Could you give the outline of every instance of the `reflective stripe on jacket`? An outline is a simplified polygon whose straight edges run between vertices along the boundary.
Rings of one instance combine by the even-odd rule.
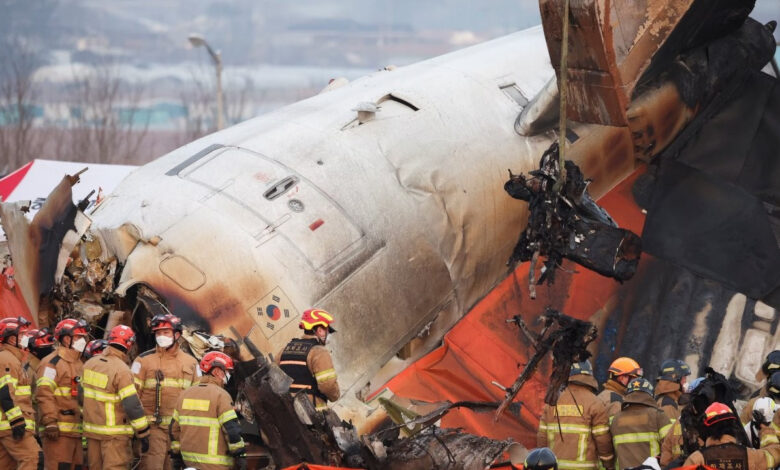
[[[32,399],[31,380],[22,365],[23,351],[11,345],[3,344],[0,353],[0,399],[0,437],[5,437],[11,434],[11,422],[23,417],[27,429],[34,432],[34,411],[32,405]]]
[[[240,427],[230,396],[222,387],[220,381],[211,375],[200,377],[199,382],[181,393],[173,413],[170,429],[171,449],[174,453],[180,453],[186,464],[202,470],[222,469],[232,467],[234,459],[228,454],[243,449],[245,444],[240,435]]]
[[[100,440],[107,439],[117,436],[131,436],[149,428],[148,422],[137,395],[131,372],[126,362],[126,354],[110,345],[104,352],[90,359],[85,363],[81,383],[83,390],[83,428],[85,437]]]
[[[197,360],[175,345],[168,349],[157,347],[138,356],[131,366],[136,387],[147,417],[150,423],[154,422],[154,417],[157,400],[157,371],[161,371],[159,412],[161,420],[159,424],[167,428],[170,423],[172,414],[180,394],[189,387],[200,374]]]
[[[537,447],[550,447],[557,457],[559,468],[566,470],[598,469],[600,460],[604,468],[611,469],[614,465],[613,446],[609,428],[606,407],[596,396],[594,392],[597,386],[595,379],[589,376],[578,375],[571,378],[567,387],[562,391],[555,407],[545,405],[540,421],[537,437]]]
[[[82,418],[77,396],[77,385],[83,370],[83,365],[78,351],[62,346],[44,358],[40,363],[37,370],[37,379],[35,395],[37,401],[39,416],[39,430],[43,430],[48,425],[56,423],[61,433],[72,436],[80,436],[82,431],[81,422]]]
[[[610,426],[616,457],[616,470],[639,466],[649,457],[659,456],[661,442],[672,428],[672,423],[665,413],[657,407],[652,396],[644,392],[638,391],[627,395],[624,399],[623,409],[615,416]]]

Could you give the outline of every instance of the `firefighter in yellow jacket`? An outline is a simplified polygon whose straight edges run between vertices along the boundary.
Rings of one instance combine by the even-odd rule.
[[[84,365],[81,383],[83,390],[83,426],[84,434],[87,439],[87,453],[89,469],[121,469],[126,470],[132,461],[131,440],[135,434],[141,442],[141,452],[145,453],[149,447],[149,424],[137,394],[128,362],[127,352],[135,342],[135,335],[132,329],[122,324],[111,329],[108,338],[109,345],[102,353],[91,358]]]
[[[608,370],[609,376],[602,392],[598,394],[598,398],[605,404],[610,421],[620,411],[623,400],[626,393],[626,387],[631,379],[643,376],[643,370],[635,360],[627,357],[620,357],[613,361]]]
[[[25,357],[24,346],[19,343],[30,323],[22,317],[6,318],[0,321],[0,341],[2,345],[0,352],[0,414],[0,469],[37,470],[43,459],[42,451],[34,436],[34,413],[32,405],[31,382],[23,367]]]
[[[333,316],[324,310],[316,309],[308,309],[303,314],[299,327],[305,331],[302,338],[292,340],[287,344],[278,357],[278,365],[294,381],[290,388],[292,393],[303,392],[309,394],[312,398],[315,409],[321,411],[326,409],[328,401],[337,401],[340,395],[336,372],[329,351],[324,347],[329,333],[335,333],[333,326],[334,320]]]
[[[763,470],[774,469],[780,460],[780,441],[769,423],[769,418],[761,415],[760,430],[760,449],[749,448],[738,443],[736,436],[742,433],[740,421],[728,406],[722,403],[714,402],[704,412],[703,424],[700,428],[705,439],[704,447],[691,454],[684,463],[685,466],[697,466],[702,465],[723,470]]]
[[[170,447],[169,428],[174,408],[181,393],[192,385],[193,381],[200,375],[197,360],[179,348],[178,342],[182,332],[182,324],[179,318],[171,314],[153,316],[150,327],[154,333],[157,346],[153,349],[140,354],[131,367],[140,399],[150,423],[150,444],[149,451],[143,455],[139,466],[140,470],[148,470],[171,469],[171,463],[168,457]]]
[[[676,421],[680,416],[680,407],[679,400],[683,393],[683,389],[686,379],[691,373],[690,368],[684,361],[676,359],[670,359],[663,362],[656,381],[655,394],[657,404],[667,415],[671,420]]]
[[[245,444],[241,436],[241,428],[230,396],[223,388],[228,381],[233,370],[233,362],[230,357],[220,351],[213,351],[205,354],[199,364],[203,375],[196,384],[181,393],[177,402],[170,427],[171,451],[175,469],[181,469],[185,465],[203,470],[221,470],[233,468],[246,469]]]
[[[78,386],[83,368],[81,354],[87,343],[87,325],[84,320],[64,319],[56,325],[54,335],[59,343],[58,348],[42,360],[37,370],[37,385],[35,395],[37,400],[39,427],[45,459],[46,470],[78,469],[82,466],[83,460],[81,412],[78,401]]]
[[[654,399],[652,385],[646,379],[639,377],[630,381],[627,387],[622,409],[614,418],[610,426],[616,458],[616,470],[640,466],[649,457],[659,457],[661,448],[661,443],[668,433],[672,425],[671,421],[662,410],[658,408]]]
[[[588,361],[572,364],[567,387],[561,392],[556,406],[545,405],[543,410],[537,435],[537,447],[548,447],[555,452],[559,468],[566,470],[598,469],[600,463],[608,470],[614,468],[614,460],[612,438],[609,431],[608,416],[605,405],[595,396],[599,385],[593,376],[592,367]]]

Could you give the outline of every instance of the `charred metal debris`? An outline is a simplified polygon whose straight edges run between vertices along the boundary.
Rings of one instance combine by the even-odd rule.
[[[497,420],[503,412],[513,401],[523,386],[536,370],[544,357],[551,352],[553,358],[552,371],[544,402],[549,405],[555,406],[561,390],[568,380],[570,369],[573,363],[587,360],[592,354],[587,350],[587,346],[597,338],[597,328],[592,323],[576,319],[548,307],[538,320],[542,325],[541,332],[537,334],[532,331],[520,316],[516,315],[507,321],[515,323],[535,350],[525,367],[513,384],[509,388],[493,383],[505,391],[505,398],[496,410],[495,419]]]
[[[249,434],[262,435],[273,462],[279,468],[306,462],[314,464],[378,470],[393,469],[407,470],[427,468],[482,469],[494,463],[506,453],[516,454],[523,449],[521,445],[506,441],[499,441],[466,433],[456,429],[442,429],[435,425],[448,411],[457,407],[467,407],[476,411],[493,411],[499,404],[470,402],[444,403],[426,415],[417,415],[386,400],[383,405],[394,412],[400,422],[372,434],[359,436],[352,424],[342,420],[330,409],[320,412],[316,411],[305,393],[291,395],[289,389],[292,379],[274,364],[266,360],[249,339],[244,342],[258,359],[240,363],[237,369],[240,384],[235,407],[256,431]],[[409,437],[402,437],[402,430]]]
[[[564,164],[565,180],[561,179],[558,143],[553,143],[541,157],[538,170],[532,170],[528,176],[522,174],[516,175],[509,170],[510,177],[504,186],[505,191],[513,198],[528,202],[529,214],[527,223],[507,263],[511,268],[519,262],[530,261],[529,286],[531,298],[536,298],[535,284],[554,282],[555,270],[559,268],[565,257],[589,269],[622,282],[631,278],[635,272],[641,252],[641,239],[631,231],[619,228],[609,214],[592,199],[587,190],[590,181],[585,179],[579,167],[567,159]],[[540,256],[546,258],[537,282],[535,278],[536,265]],[[563,184],[557,185],[560,180]]]

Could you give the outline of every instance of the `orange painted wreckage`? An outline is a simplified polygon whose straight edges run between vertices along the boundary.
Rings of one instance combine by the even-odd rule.
[[[614,355],[633,355],[649,371],[667,357],[684,357],[695,371],[712,364],[744,383],[745,392],[757,388],[752,368],[780,339],[776,332],[780,257],[771,227],[773,212],[759,212],[763,204],[777,204],[776,179],[760,180],[776,168],[757,161],[767,146],[747,139],[720,146],[755,172],[753,180],[724,164],[712,171],[704,154],[719,162],[711,137],[736,128],[770,139],[776,80],[759,72],[775,51],[771,30],[748,17],[753,1],[672,0],[654,1],[571,0],[567,100],[567,157],[593,181],[589,190],[622,226],[643,233],[646,251],[635,278],[621,285],[572,265],[533,302],[526,296],[526,264],[508,275],[504,263],[528,214],[525,206],[505,195],[501,187],[507,166],[517,173],[535,168],[540,154],[554,141],[559,99],[555,75],[559,72],[563,0],[541,0],[544,31],[530,30],[419,64],[377,74],[192,143],[133,172],[98,208],[86,216],[68,204],[72,179],[66,178],[31,224],[19,216],[19,205],[2,204],[0,214],[30,315],[47,325],[64,315],[84,316],[100,329],[122,321],[139,330],[143,347],[152,345],[146,321],[151,314],[169,310],[185,319],[187,340],[196,355],[210,347],[209,333],[235,339],[242,359],[251,359],[250,343],[267,355],[299,333],[295,317],[312,305],[336,314],[338,333],[330,344],[344,393],[334,409],[366,430],[383,421],[371,399],[391,393],[399,400],[496,399],[501,393],[490,381],[509,384],[529,355],[528,346],[504,320],[519,313],[528,323],[548,305],[601,326],[594,366],[600,375]],[[542,373],[518,397],[525,403],[518,418],[506,415],[495,426],[467,411],[450,413],[443,423],[498,438],[512,436],[530,445],[541,403]],[[717,200],[725,216],[748,207],[750,229],[742,248],[717,236],[723,225],[684,223],[710,211],[706,196],[722,186],[733,190]],[[357,121],[351,108],[366,100],[383,107],[371,120]],[[437,346],[443,336],[445,344],[396,377],[392,377]],[[749,107],[765,110],[749,120],[740,111]],[[738,192],[740,206],[727,204]]]

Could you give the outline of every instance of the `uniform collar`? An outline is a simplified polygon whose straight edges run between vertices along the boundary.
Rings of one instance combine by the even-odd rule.
[[[322,344],[317,336],[315,335],[304,334],[301,339],[308,340],[316,340],[318,345],[322,345]]]
[[[81,353],[71,348],[67,348],[63,346],[59,346],[57,349],[57,355],[68,362],[74,362],[79,359]]]
[[[223,388],[223,384],[221,380],[217,378],[210,374],[207,374],[200,377],[199,382],[201,384],[211,384],[216,385]]]
[[[604,389],[617,393],[622,396],[625,396],[626,392],[626,387],[621,384],[615,380],[609,379],[604,385]]]
[[[676,382],[660,379],[662,380],[658,380],[656,385],[655,390],[656,397],[663,395],[668,395],[676,400],[678,399],[682,392],[680,384]]]
[[[735,437],[727,434],[724,434],[721,438],[717,439],[711,438],[707,438],[705,443],[705,447],[709,447],[714,446],[726,444],[735,444],[737,441]]]
[[[14,346],[7,344],[3,344],[3,350],[6,350],[13,354],[17,359],[21,361],[23,359],[24,355],[24,351],[15,346]]]
[[[571,384],[588,387],[594,391],[598,391],[598,384],[596,380],[593,376],[584,374],[578,374],[570,377],[567,381]]]
[[[647,393],[639,391],[637,391],[630,394],[625,395],[623,399],[623,403],[637,404],[649,406],[657,408],[657,404],[653,396]]]
[[[120,359],[124,362],[128,362],[128,357],[126,353],[110,345],[108,345],[102,355],[108,356],[112,356],[116,357]]]

